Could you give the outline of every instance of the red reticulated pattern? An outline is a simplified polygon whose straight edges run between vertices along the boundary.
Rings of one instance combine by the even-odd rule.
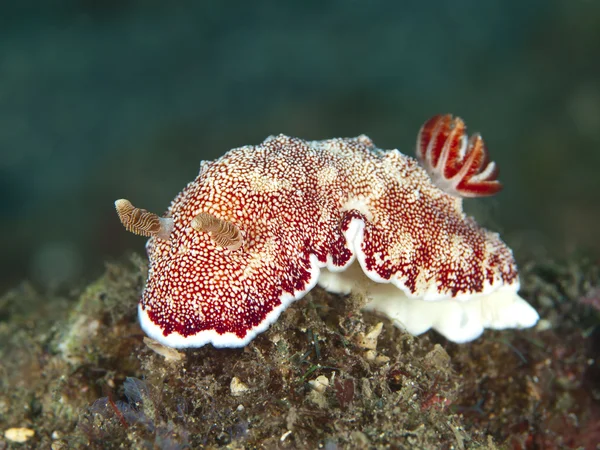
[[[151,320],[166,336],[175,332],[185,337],[209,330],[220,334],[233,333],[241,339],[264,322],[266,317],[282,304],[282,299],[298,298],[314,284],[318,269],[313,262],[345,267],[359,251],[366,269],[373,279],[394,280],[415,296],[435,290],[442,298],[481,292],[485,287],[514,283],[518,278],[512,253],[496,234],[484,230],[462,212],[460,200],[438,189],[415,160],[397,151],[379,151],[367,137],[309,142],[281,135],[254,146],[248,146],[232,150],[218,160],[202,164],[200,174],[173,201],[167,213],[174,225],[169,241],[152,237],[147,248],[150,261],[149,276],[140,304]],[[218,247],[207,234],[191,228],[191,220],[200,212],[206,212],[237,225],[245,242],[237,251]],[[353,220],[363,222],[363,242],[346,243],[346,235]],[[422,133],[441,142],[448,141],[432,121]],[[448,170],[461,171],[452,165]],[[438,161],[443,153],[435,153]]]

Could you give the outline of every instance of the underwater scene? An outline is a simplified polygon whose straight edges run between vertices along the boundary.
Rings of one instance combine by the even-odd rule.
[[[433,2],[349,1],[253,2],[26,0],[0,6],[0,449],[600,449],[600,30],[600,2],[528,0]]]

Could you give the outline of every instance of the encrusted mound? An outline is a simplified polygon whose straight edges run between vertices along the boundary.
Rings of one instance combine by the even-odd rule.
[[[318,283],[334,292],[348,293],[361,278],[344,272],[356,259],[365,275],[374,282],[368,294],[372,301],[367,307],[391,317],[398,325],[416,334],[433,327],[451,340],[462,342],[476,338],[485,328],[528,327],[537,322],[537,313],[516,294],[519,286],[516,266],[511,251],[497,235],[481,228],[462,212],[461,200],[438,189],[415,160],[395,150],[381,151],[366,137],[309,142],[281,135],[267,138],[261,145],[236,148],[214,162],[202,162],[199,176],[175,198],[162,222],[173,227],[168,240],[154,235],[147,244],[150,266],[149,278],[138,309],[142,327],[153,338],[172,347],[197,347],[210,343],[221,348],[243,346],[268,327],[291,302],[300,298]],[[211,235],[192,226],[193,219],[203,212],[239,229],[243,243],[239,248],[221,247]]]

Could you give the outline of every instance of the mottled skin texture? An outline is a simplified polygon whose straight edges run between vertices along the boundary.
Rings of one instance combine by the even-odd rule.
[[[310,142],[281,135],[269,138],[263,144],[233,149],[215,162],[202,162],[200,173],[173,201],[167,213],[175,221],[169,242],[155,237],[147,243],[151,270],[140,305],[166,336],[175,331],[185,337],[206,330],[235,333],[240,338],[264,321],[267,314],[280,305],[284,295],[299,297],[314,284],[315,267],[311,267],[310,254],[315,255],[323,267],[327,261],[338,266],[347,266],[354,256],[343,235],[353,218],[365,222],[363,249],[366,273],[372,278],[388,280],[395,276],[409,295],[433,298],[463,296],[518,282],[512,253],[496,235],[481,228],[463,214],[460,200],[435,187],[417,161],[398,152],[377,150],[367,137]],[[191,229],[190,223],[198,212],[206,212],[235,224],[243,235],[244,245],[236,251],[216,246],[208,234]]]

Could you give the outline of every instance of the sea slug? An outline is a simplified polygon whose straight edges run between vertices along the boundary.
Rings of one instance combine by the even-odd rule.
[[[463,213],[461,196],[491,195],[501,189],[495,164],[489,161],[482,138],[477,134],[468,140],[463,120],[448,115],[431,118],[420,130],[417,146],[418,161],[395,150],[379,150],[367,136],[308,141],[282,135],[269,137],[260,145],[235,148],[213,162],[201,161],[199,175],[178,194],[163,217],[135,207],[123,198],[115,203],[120,219],[128,230],[150,237],[147,248],[150,263],[147,283],[138,307],[141,326],[150,337],[170,347],[199,347],[209,343],[217,347],[243,347],[275,321],[282,311],[318,284],[326,290],[347,295],[357,284],[368,282],[366,309],[379,312],[410,333],[419,334],[433,328],[453,342],[466,342],[479,337],[485,328],[521,328],[533,326],[539,318],[535,310],[518,295],[519,278],[512,252],[497,234],[483,229]]]

